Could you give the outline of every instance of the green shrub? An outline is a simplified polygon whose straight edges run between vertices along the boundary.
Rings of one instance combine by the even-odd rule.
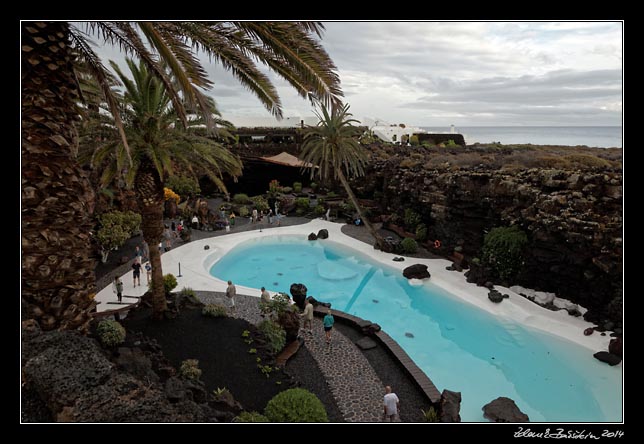
[[[233,202],[236,204],[243,204],[241,205],[253,203],[252,202],[248,195],[243,193],[238,193],[233,196]]]
[[[327,193],[327,198],[333,198],[337,197],[337,193],[336,193],[332,191],[331,191]]]
[[[251,198],[251,200],[258,212],[264,211],[268,211],[269,210],[269,206],[267,200],[262,196],[257,195]]]
[[[285,312],[294,310],[293,306],[290,302],[290,298],[286,293],[280,292],[272,297],[269,302],[260,301],[260,309],[261,313],[275,319],[281,314]]]
[[[426,411],[421,409],[423,416],[425,422],[431,422],[433,423],[440,422],[438,414],[434,408],[435,407],[431,407]]]
[[[202,314],[205,316],[217,318],[218,317],[227,317],[227,312],[226,308],[218,304],[206,304],[202,309]]]
[[[188,287],[184,287],[180,292],[181,295],[186,296],[192,297],[196,297],[196,293],[195,292],[192,288]]]
[[[421,242],[426,240],[427,238],[427,228],[425,224],[421,223],[417,225],[415,234],[416,238],[417,241]]]
[[[267,417],[255,411],[250,412],[243,412],[233,419],[233,422],[240,423],[268,423],[269,421]]]
[[[268,402],[264,412],[267,418],[272,422],[291,422],[295,423],[310,422],[328,422],[327,414],[321,401],[313,393],[301,388],[294,388],[279,393]]]
[[[164,290],[166,294],[170,294],[177,286],[178,284],[176,278],[173,274],[170,273],[163,276],[163,280]]]
[[[107,261],[108,257],[110,251],[120,248],[129,238],[138,233],[142,219],[140,215],[131,211],[122,212],[118,211],[111,211],[102,214],[98,217],[99,225],[100,225],[95,237],[102,250],[102,256],[103,262]]]
[[[272,353],[277,353],[281,351],[285,346],[286,334],[284,329],[280,325],[275,322],[271,320],[264,320],[258,324],[258,329],[264,336],[267,342],[269,349]]]
[[[418,250],[418,245],[416,241],[414,239],[406,237],[402,240],[400,244],[402,249],[404,253],[411,254],[416,253]]]
[[[296,199],[295,204],[296,202],[296,208],[300,208],[304,210],[308,210],[310,206],[310,199],[306,197],[301,197]]]
[[[319,186],[319,184],[315,182],[311,182],[310,185],[311,189],[315,192],[316,192]]]
[[[453,147],[458,146],[453,139],[449,139],[446,144],[447,147]]]
[[[416,146],[419,145],[419,137],[416,135],[412,135],[409,140],[409,142],[412,146]]]
[[[241,217],[248,217],[250,213],[249,209],[245,206],[241,206],[239,209],[239,214],[237,214]]]
[[[514,225],[509,227],[501,227],[493,228],[490,232],[485,235],[483,249],[483,262],[488,265],[496,271],[501,279],[507,279],[516,275],[523,265],[523,251],[528,242],[527,236],[518,226]]]
[[[303,192],[302,191],[302,183],[300,182],[294,182],[292,187],[294,192],[297,193]]]
[[[405,227],[411,230],[415,230],[417,226],[421,221],[421,216],[410,208],[406,208],[404,212],[404,221]]]
[[[181,196],[185,198],[197,195],[201,193],[201,190],[198,181],[191,177],[183,176],[173,175],[166,180],[164,185],[172,190]]]
[[[317,205],[314,209],[314,213],[318,216],[323,216],[321,215],[325,214],[326,210],[323,205]]]
[[[282,193],[287,194],[289,194],[293,192],[293,191],[292,187],[284,186],[286,187],[282,187]]]
[[[108,347],[112,347],[124,342],[126,335],[126,331],[120,323],[114,320],[103,320],[98,325],[97,330],[97,334],[101,343]]]
[[[202,374],[202,370],[198,368],[199,361],[195,359],[189,359],[182,361],[179,371],[179,376],[187,379],[198,380]]]

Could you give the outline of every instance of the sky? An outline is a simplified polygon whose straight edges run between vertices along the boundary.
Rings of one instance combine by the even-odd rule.
[[[623,24],[619,22],[326,22],[322,43],[337,67],[346,102],[355,118],[379,119],[392,123],[432,127],[453,125],[458,126],[618,126],[622,125],[623,75]],[[269,118],[270,114],[253,94],[249,92],[221,67],[203,60],[215,85],[210,91],[224,117],[234,123],[241,117]],[[313,116],[310,103],[297,95],[288,84],[270,73],[281,97],[285,117]],[[102,48],[99,52],[115,59],[116,50]]]

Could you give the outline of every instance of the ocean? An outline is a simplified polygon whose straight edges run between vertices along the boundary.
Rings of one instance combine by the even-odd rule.
[[[455,131],[464,135],[466,144],[499,142],[505,144],[563,145],[572,146],[582,145],[605,148],[614,147],[623,148],[622,126],[601,126],[597,127],[587,126],[580,127],[544,126],[517,126],[501,127],[481,126],[461,127],[455,126]],[[449,132],[451,127],[419,127],[429,132]]]

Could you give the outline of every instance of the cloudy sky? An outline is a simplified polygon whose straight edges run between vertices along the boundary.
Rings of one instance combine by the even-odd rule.
[[[546,125],[571,126],[622,125],[622,22],[331,22],[325,23],[326,31],[321,41],[337,66],[345,96],[355,117],[379,118],[391,122],[422,126],[474,126]],[[211,92],[224,116],[233,121],[240,116],[270,117],[268,111],[228,73],[210,63],[207,68],[215,84]],[[310,104],[293,92],[285,82],[272,75],[282,99],[285,116],[312,116]]]

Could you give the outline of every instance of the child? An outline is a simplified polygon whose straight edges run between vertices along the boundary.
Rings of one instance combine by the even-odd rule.
[[[113,292],[117,294],[118,303],[122,301],[123,283],[117,275],[114,279],[113,286]]]

